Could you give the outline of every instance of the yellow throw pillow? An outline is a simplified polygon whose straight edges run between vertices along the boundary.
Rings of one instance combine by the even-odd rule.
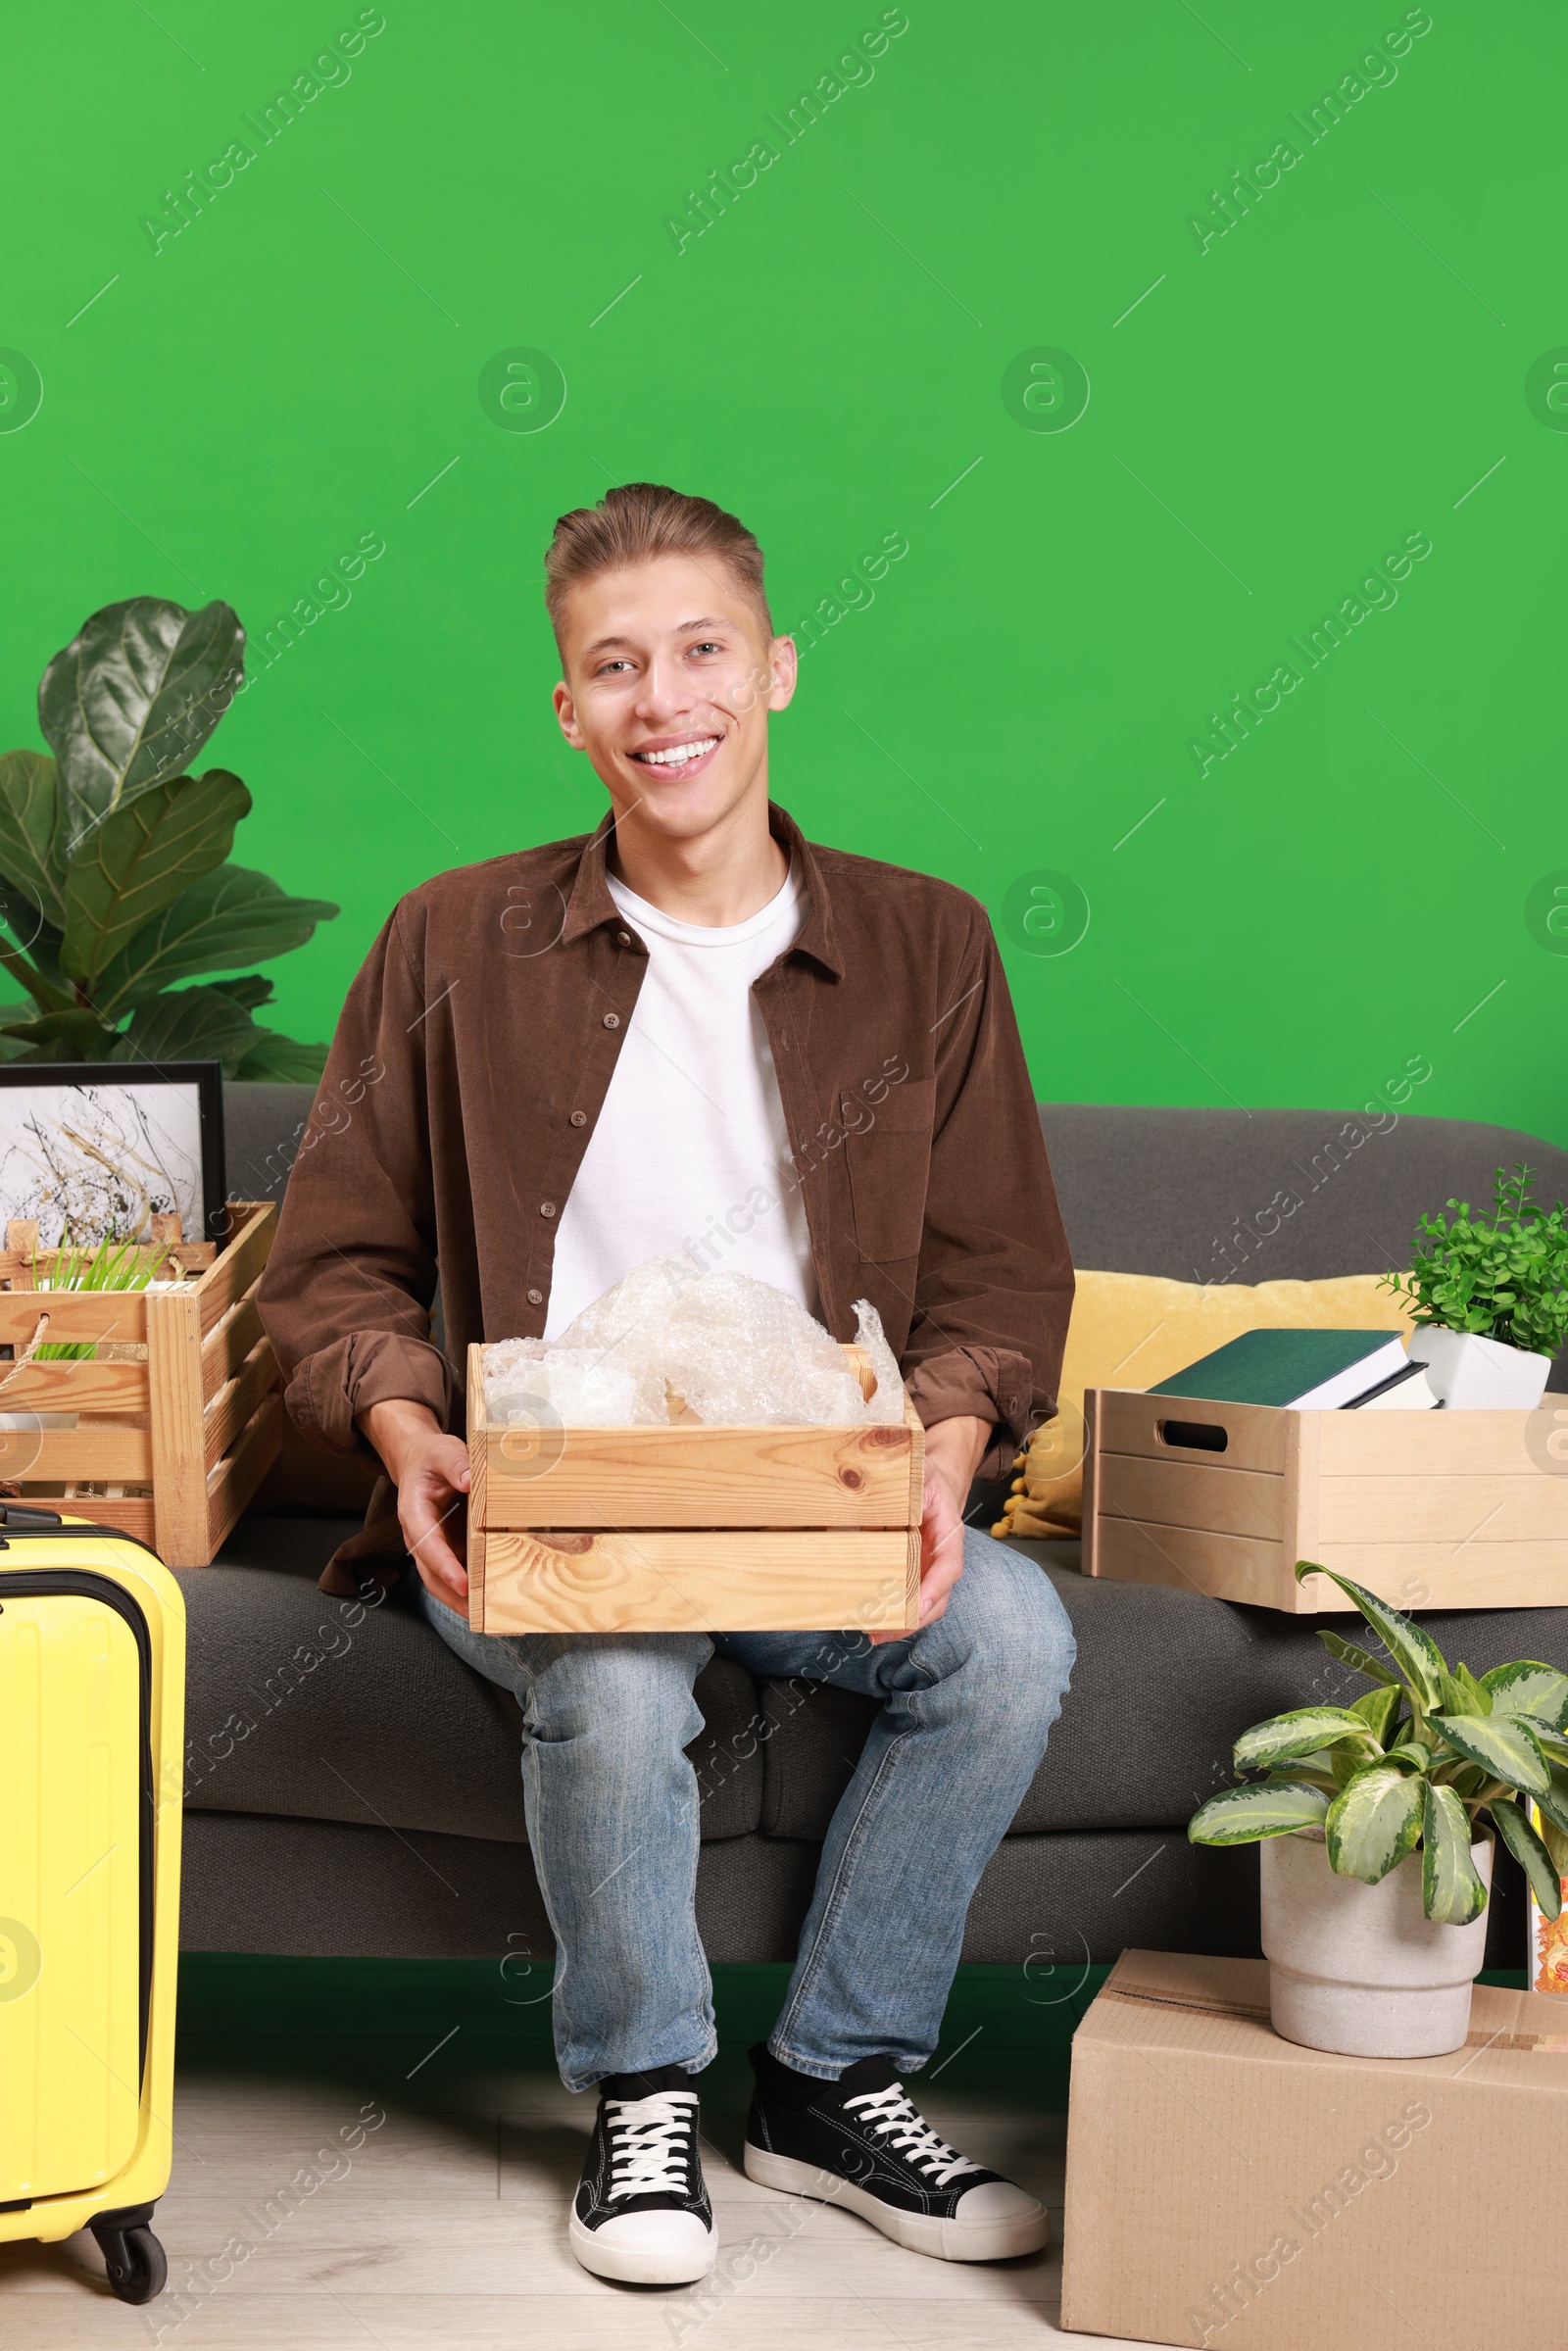
[[[1414,1327],[1401,1299],[1381,1286],[1381,1276],[1355,1275],[1312,1282],[1277,1281],[1256,1285],[1199,1285],[1114,1272],[1079,1271],[1060,1385],[1058,1417],[1037,1431],[996,1534],[1055,1535],[1080,1533],[1084,1445],[1083,1396],[1086,1388],[1118,1387],[1146,1389],[1173,1375],[1247,1330],[1272,1327],[1409,1330]]]

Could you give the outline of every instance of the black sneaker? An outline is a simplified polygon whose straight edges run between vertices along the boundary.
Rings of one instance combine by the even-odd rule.
[[[602,2082],[592,2141],[569,2221],[569,2239],[577,2261],[591,2273],[618,2281],[669,2285],[691,2282],[707,2275],[716,2256],[712,2215],[702,2173],[698,2141],[699,2100],[691,2074],[672,2064],[641,2074],[614,2076]]]
[[[1047,2210],[1023,2189],[956,2153],[925,2123],[883,2055],[859,2060],[834,2082],[816,2081],[786,2068],[760,2044],[749,2052],[759,2080],[749,2116],[744,2159],[747,2176],[765,2185],[842,2205],[863,2216],[903,2246],[945,2260],[985,2261],[1011,2258],[1040,2250],[1049,2238]]]

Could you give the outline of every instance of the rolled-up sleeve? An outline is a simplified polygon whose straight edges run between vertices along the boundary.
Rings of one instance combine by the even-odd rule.
[[[995,1475],[1034,1428],[1054,1415],[1074,1288],[1071,1259],[1002,961],[984,912],[978,906],[935,1030],[936,1103],[914,1310],[903,1362],[909,1395],[924,1424],[970,1413],[997,1426],[998,1440],[981,1468]]]
[[[281,1367],[288,1412],[306,1434],[337,1451],[361,1447],[354,1417],[375,1402],[401,1397],[427,1404],[447,1426],[455,1390],[451,1366],[429,1337],[437,1265],[422,1014],[427,1002],[407,901],[383,929],[349,993],[290,1176],[275,1242],[259,1296],[261,1316]]]

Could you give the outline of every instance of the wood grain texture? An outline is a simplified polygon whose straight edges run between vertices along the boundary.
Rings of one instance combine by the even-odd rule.
[[[31,1339],[41,1310],[50,1313],[49,1344],[109,1340],[137,1343],[146,1341],[146,1292],[28,1293],[14,1291],[0,1292],[0,1343],[24,1347]]]
[[[1142,1391],[1108,1389],[1088,1392],[1097,1398],[1099,1441],[1102,1450],[1160,1459],[1223,1459],[1229,1467],[1283,1473],[1286,1447],[1285,1414],[1270,1407],[1151,1396]],[[1159,1425],[1167,1420],[1223,1428],[1228,1438],[1223,1455],[1197,1453],[1192,1448],[1169,1445],[1159,1436]]]
[[[153,1474],[153,1447],[150,1432],[133,1427],[87,1430],[40,1430],[30,1426],[21,1429],[0,1429],[0,1481],[89,1481],[149,1482]]]
[[[1103,1509],[1098,1514],[1097,1574],[1109,1579],[1165,1586],[1274,1608],[1287,1613],[1311,1613],[1315,1605],[1285,1568],[1280,1542],[1144,1523]]]
[[[586,1534],[489,1533],[486,1537],[482,1627],[488,1633],[866,1629],[906,1630],[910,1624],[906,1530],[745,1531],[684,1529]]]
[[[264,1333],[236,1374],[205,1407],[204,1464],[210,1472],[228,1450],[268,1394],[280,1386],[278,1372],[270,1342]]]
[[[693,1423],[670,1427],[491,1430],[485,1445],[484,1524],[491,1529],[601,1527],[632,1522],[662,1526],[907,1526],[915,1445],[907,1428],[879,1425],[847,1428],[723,1427]]]
[[[481,1632],[488,1630],[485,1619],[487,1481],[490,1447],[484,1436],[486,1422],[482,1376],[483,1347],[472,1345],[468,1349],[466,1398],[469,1439],[470,1483],[466,1518],[466,1562],[468,1581],[468,1617],[470,1629]]]
[[[68,1411],[97,1413],[124,1412],[145,1415],[149,1409],[149,1382],[145,1363],[102,1363],[90,1360],[71,1362],[33,1360],[6,1381],[0,1396],[0,1411]]]
[[[209,1560],[205,1436],[199,1351],[199,1300],[195,1288],[147,1294],[147,1334],[153,1480],[158,1552],[170,1567],[205,1565]]]
[[[1283,1476],[1223,1466],[1214,1455],[1196,1455],[1175,1461],[1103,1451],[1099,1462],[1099,1514],[1263,1539],[1280,1545],[1285,1534],[1287,1484]]]
[[[54,1509],[67,1515],[90,1520],[94,1525],[112,1527],[156,1549],[156,1531],[152,1495],[74,1495],[64,1498],[57,1493],[52,1495],[27,1495],[40,1507]]]
[[[1380,1478],[1388,1475],[1468,1477],[1535,1468],[1530,1440],[1552,1427],[1552,1411],[1549,1405],[1538,1413],[1481,1410],[1399,1412],[1327,1411],[1306,1416],[1320,1423],[1320,1458],[1323,1474]]]
[[[208,1402],[237,1371],[264,1333],[257,1298],[261,1276],[257,1278],[245,1295],[210,1331],[201,1344],[201,1380],[204,1402]]]
[[[1544,1475],[1533,1468],[1524,1473],[1484,1476],[1325,1476],[1319,1494],[1321,1543],[1444,1544],[1457,1552],[1480,1541],[1492,1547],[1529,1541],[1560,1543],[1564,1547],[1564,1599],[1568,1599],[1568,1479]]]
[[[1402,1609],[1451,1608],[1550,1607],[1568,1606],[1568,1551],[1561,1541],[1489,1543],[1479,1539],[1459,1548],[1450,1543],[1325,1543],[1319,1546],[1318,1563],[1361,1584]],[[1311,1578],[1304,1589],[1317,1588],[1317,1607],[1323,1611],[1348,1609],[1351,1604],[1324,1578]]]
[[[232,1450],[206,1476],[205,1493],[207,1518],[204,1555],[190,1564],[208,1565],[280,1451],[283,1416],[281,1394],[274,1389],[263,1401],[242,1432]]]
[[[196,1285],[202,1336],[206,1336],[249,1290],[265,1268],[276,1232],[276,1208],[271,1202],[230,1202],[230,1211],[235,1223],[234,1235]]]

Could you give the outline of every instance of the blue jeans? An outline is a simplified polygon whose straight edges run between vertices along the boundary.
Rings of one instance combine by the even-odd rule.
[[[943,1617],[906,1639],[873,1648],[862,1634],[783,1633],[483,1636],[417,1585],[424,1616],[458,1655],[517,1698],[524,1715],[522,1774],[530,1849],[558,1945],[553,2013],[558,2060],[567,2087],[586,2088],[609,2075],[675,2064],[697,2073],[716,2051],[710,1980],[695,1923],[700,1793],[685,1748],[704,1727],[692,1684],[714,1653],[758,1676],[830,1683],[880,1699],[881,1710],[830,1825],[785,2004],[768,2045],[785,2064],[826,2081],[866,2055],[885,2052],[902,2072],[919,2068],[935,2046],[974,1887],[1030,1785],[1066,1690],[1076,1650],[1068,1616],[1036,1563],[972,1528],[964,1534],[964,1570]]]

